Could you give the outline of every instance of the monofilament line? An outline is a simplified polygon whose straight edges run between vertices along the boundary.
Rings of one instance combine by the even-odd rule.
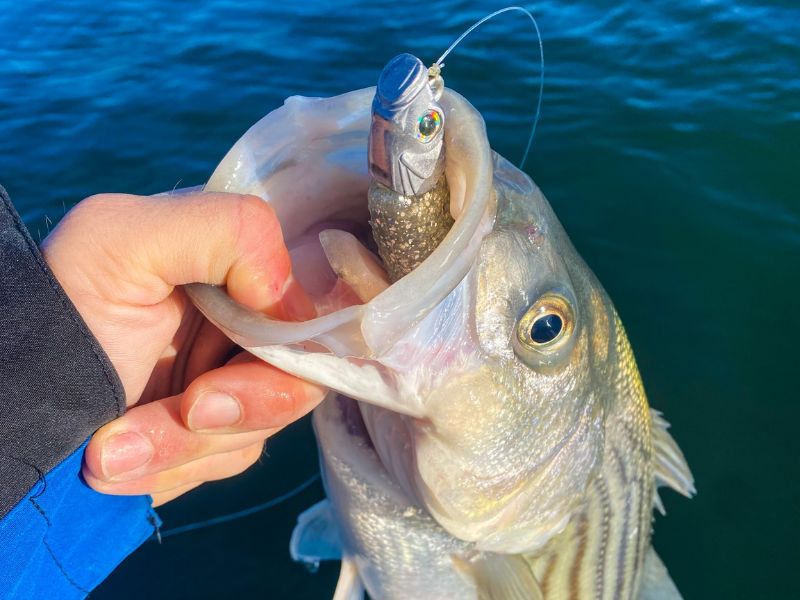
[[[264,511],[292,498],[302,492],[309,487],[320,478],[320,474],[316,473],[295,488],[281,495],[261,504],[246,509],[212,518],[206,520],[172,528],[160,532],[160,540],[168,537],[236,520]],[[150,539],[156,539],[155,536]]]
[[[522,169],[529,155],[540,115],[543,95],[544,75],[545,68],[542,37],[537,23],[531,12],[524,8],[519,6],[510,6],[498,10],[484,17],[475,23],[470,27],[455,40],[439,58],[435,63],[441,68],[444,67],[443,61],[460,42],[478,27],[487,21],[501,14],[512,11],[516,11],[524,13],[531,21],[534,27],[537,37],[539,49],[540,61],[540,74],[539,91],[537,105],[532,127],[525,151],[518,167]]]

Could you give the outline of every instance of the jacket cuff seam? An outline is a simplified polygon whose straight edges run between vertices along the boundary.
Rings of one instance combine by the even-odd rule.
[[[120,393],[122,385],[116,372],[96,339],[92,334],[50,269],[10,201],[9,197],[4,187],[0,185],[0,194],[6,209],[11,216],[16,230],[23,237],[29,252],[39,269],[43,273],[69,318],[77,327],[100,365],[116,404],[116,416],[121,416],[125,413],[126,405],[124,393]]]

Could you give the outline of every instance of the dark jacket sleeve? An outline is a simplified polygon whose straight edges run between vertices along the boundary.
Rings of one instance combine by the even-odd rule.
[[[0,186],[0,597],[82,597],[137,545],[151,534],[157,522],[147,497],[113,497],[95,493],[79,478],[83,443],[98,427],[125,412],[124,390],[113,366],[48,268],[39,251],[10,202],[5,190]],[[115,533],[123,538],[116,551],[97,541]],[[100,568],[94,547],[106,555],[99,558]],[[82,566],[91,563],[90,573]]]

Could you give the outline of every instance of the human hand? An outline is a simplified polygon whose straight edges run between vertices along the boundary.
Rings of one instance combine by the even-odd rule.
[[[215,193],[195,193],[177,196],[145,197],[117,194],[91,196],[72,209],[45,241],[41,250],[54,274],[109,357],[124,386],[129,412],[98,430],[87,447],[83,473],[87,482],[98,491],[115,494],[151,494],[157,506],[205,482],[238,474],[259,459],[265,438],[311,410],[321,399],[324,391],[242,353],[195,309],[179,286],[193,281],[227,286],[228,295],[245,305],[283,319],[300,320],[315,316],[313,305],[292,276],[290,261],[274,211],[258,197]]]

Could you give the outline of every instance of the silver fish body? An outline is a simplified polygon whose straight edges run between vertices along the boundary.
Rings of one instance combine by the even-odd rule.
[[[313,415],[328,499],[302,515],[292,540],[293,555],[302,560],[342,559],[343,569],[335,598],[358,598],[365,588],[373,598],[671,598],[680,597],[650,545],[652,507],[658,504],[656,485],[667,485],[689,496],[693,491],[691,475],[661,416],[650,410],[625,333],[608,296],[572,246],[544,196],[526,175],[490,151],[480,115],[462,98],[449,90],[440,100],[445,117],[446,173],[455,223],[441,244],[413,272],[353,305],[304,323],[278,323],[235,304],[219,289],[192,285],[187,290],[198,307],[240,345],[278,367],[336,391]],[[348,218],[363,225],[369,218],[364,206],[369,180],[364,164],[372,89],[326,100],[294,99],[251,129],[228,154],[210,181],[207,189],[256,193],[274,204],[290,247],[320,221]],[[319,236],[331,265],[344,263],[357,242],[346,234]],[[357,278],[336,267],[339,277],[364,290]]]

